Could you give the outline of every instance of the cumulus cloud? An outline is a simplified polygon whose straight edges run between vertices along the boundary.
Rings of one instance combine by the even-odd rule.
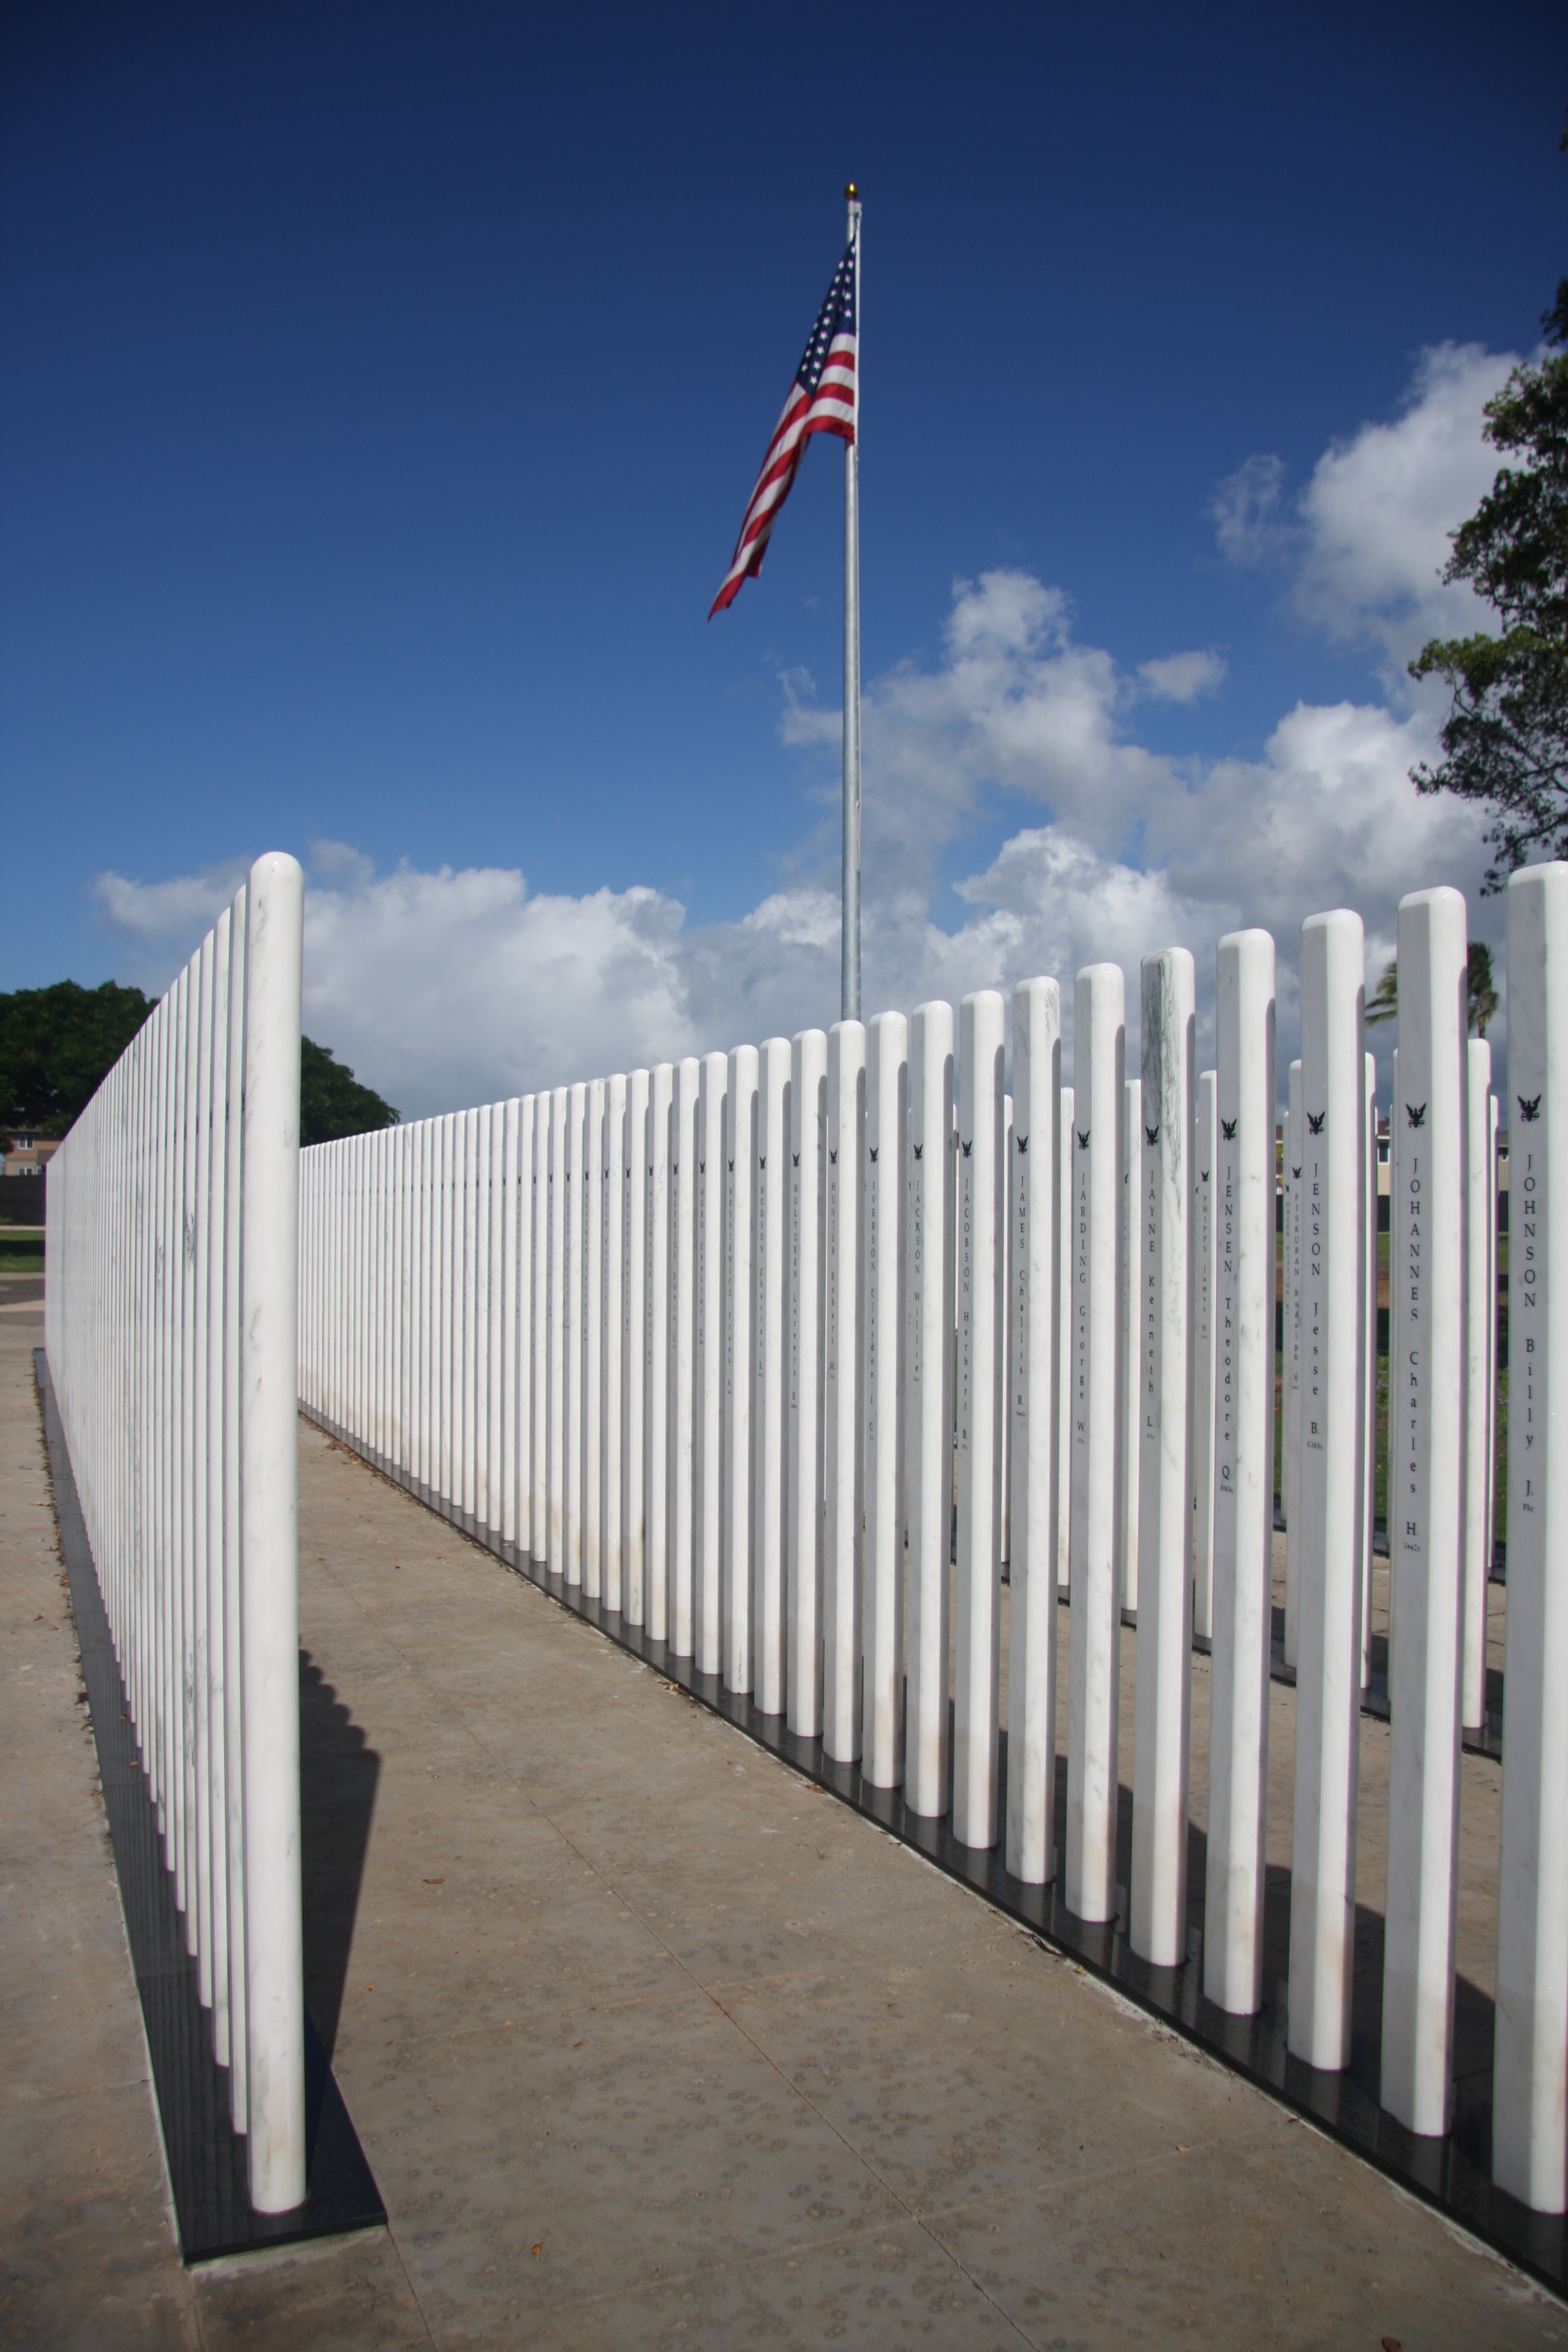
[[[1278,454],[1261,453],[1251,456],[1217,487],[1211,509],[1222,553],[1231,562],[1253,567],[1274,560],[1285,551],[1289,538],[1283,504],[1285,465]]]
[[[1434,750],[1436,712],[1418,698],[1295,707],[1254,759],[1173,759],[1140,741],[1134,722],[1151,695],[1188,701],[1226,675],[1215,652],[1178,654],[1124,671],[1110,650],[1078,642],[1063,592],[1017,570],[955,582],[940,656],[930,667],[901,663],[864,692],[864,974],[868,1012],[1054,972],[1065,985],[1085,961],[1119,961],[1129,974],[1130,1046],[1135,1039],[1139,956],[1178,942],[1199,964],[1201,1050],[1211,1054],[1214,946],[1226,929],[1259,923],[1279,941],[1280,1066],[1296,1051],[1296,934],[1309,912],[1346,904],[1363,914],[1373,980],[1393,950],[1394,904],[1405,889],[1443,881],[1467,891],[1478,936],[1500,934],[1499,910],[1475,902],[1485,857],[1473,814],[1455,802],[1415,796],[1407,773]],[[839,946],[837,858],[766,897],[739,922],[692,927],[679,901],[648,887],[572,897],[532,892],[515,868],[382,872],[346,845],[317,845],[307,898],[305,1025],[410,1116],[832,1021],[837,1009]],[[1469,349],[1427,354],[1403,414],[1325,453],[1294,513],[1300,609],[1335,633],[1367,632],[1393,651],[1449,613],[1436,582],[1447,534],[1491,478],[1479,407],[1509,362]],[[218,869],[148,886],[105,875],[95,887],[104,914],[142,947],[187,948],[239,878]],[[822,763],[824,790],[836,793],[840,720],[798,676],[784,682],[784,738]],[[941,894],[935,875],[980,816],[1013,807],[1017,826],[991,860]],[[1249,492],[1255,516],[1273,510],[1266,476]]]

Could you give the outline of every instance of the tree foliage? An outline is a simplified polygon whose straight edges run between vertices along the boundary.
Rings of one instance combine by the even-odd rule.
[[[1502,633],[1430,640],[1409,667],[1412,677],[1442,676],[1455,698],[1440,734],[1444,758],[1435,769],[1423,762],[1411,774],[1420,793],[1448,792],[1490,805],[1493,818],[1485,838],[1495,854],[1482,889],[1495,893],[1534,850],[1560,858],[1568,854],[1568,278],[1541,323],[1550,351],[1541,363],[1520,366],[1486,408],[1485,437],[1519,462],[1502,467],[1476,512],[1454,533],[1444,581],[1468,583],[1499,613]]]
[[[1499,1010],[1500,999],[1494,985],[1490,950],[1484,942],[1471,940],[1468,948],[1467,994],[1469,1032],[1483,1039],[1489,1023]],[[1398,1012],[1397,960],[1390,961],[1365,1008],[1364,1024],[1369,1028],[1396,1020]]]
[[[141,989],[106,982],[93,990],[67,980],[46,988],[0,994],[0,1136],[7,1143],[16,1131],[62,1139],[154,1008]],[[300,1142],[317,1143],[395,1125],[400,1115],[324,1047],[301,1038]]]
[[[400,1115],[371,1088],[355,1079],[353,1070],[336,1061],[331,1050],[302,1037],[300,1088],[300,1144],[307,1147],[396,1125]]]

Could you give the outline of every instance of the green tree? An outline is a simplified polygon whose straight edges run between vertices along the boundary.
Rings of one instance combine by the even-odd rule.
[[[356,1080],[352,1070],[335,1060],[331,1051],[302,1036],[300,1087],[300,1145],[314,1145],[361,1133],[377,1131],[397,1124],[400,1114],[372,1089]]]
[[[140,989],[107,982],[89,990],[68,980],[46,988],[0,994],[0,1150],[19,1131],[62,1139],[154,1007]],[[396,1125],[399,1113],[334,1059],[331,1049],[301,1038],[300,1140],[308,1145]]]
[[[1520,462],[1503,467],[1476,512],[1454,533],[1444,581],[1467,583],[1495,607],[1502,633],[1430,640],[1409,667],[1412,677],[1442,676],[1455,698],[1439,736],[1444,757],[1436,768],[1422,763],[1411,772],[1418,792],[1453,793],[1489,805],[1492,819],[1485,838],[1494,856],[1482,891],[1496,892],[1535,849],[1558,858],[1568,855],[1568,278],[1541,323],[1550,351],[1542,363],[1520,366],[1486,408],[1486,438]]]
[[[1471,1033],[1484,1038],[1488,1025],[1499,1009],[1500,999],[1494,985],[1490,950],[1482,941],[1469,941],[1468,950],[1467,989],[1468,1026]],[[1365,1010],[1364,1019],[1367,1028],[1396,1020],[1398,1016],[1397,962],[1394,959],[1385,968]]]

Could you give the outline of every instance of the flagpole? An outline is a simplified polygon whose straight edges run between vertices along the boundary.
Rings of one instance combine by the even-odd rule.
[[[846,1020],[861,1018],[860,887],[861,746],[860,741],[860,659],[858,494],[858,470],[860,310],[860,203],[854,182],[844,191],[848,203],[848,241],[855,254],[856,391],[856,438],[845,444],[845,583],[844,604],[842,951],[841,1014]]]

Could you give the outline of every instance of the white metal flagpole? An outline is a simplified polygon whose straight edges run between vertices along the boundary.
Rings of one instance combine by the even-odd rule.
[[[841,1019],[861,1020],[860,917],[860,648],[858,581],[858,508],[859,398],[860,232],[861,205],[853,181],[844,191],[848,203],[848,242],[854,252],[856,348],[855,437],[845,444],[845,575],[844,625],[842,959]]]

